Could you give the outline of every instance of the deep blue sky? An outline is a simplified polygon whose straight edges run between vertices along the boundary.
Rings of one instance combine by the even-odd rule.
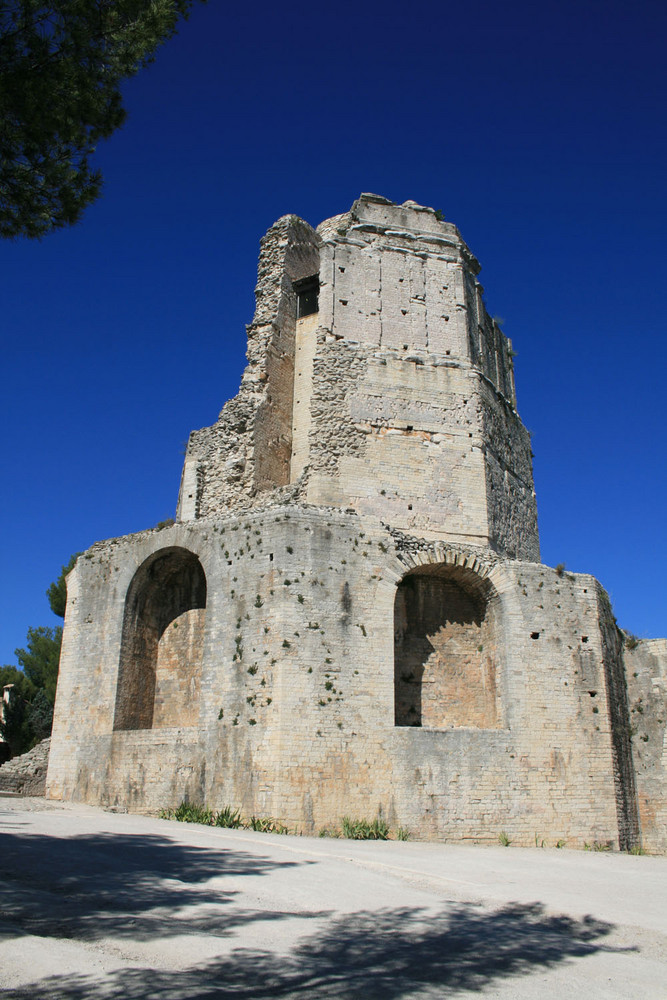
[[[0,662],[11,663],[28,625],[55,624],[43,592],[70,555],[97,540],[149,527],[174,513],[184,444],[191,429],[213,423],[224,401],[237,391],[244,360],[246,323],[252,318],[259,237],[278,216],[294,212],[314,224],[348,208],[362,190],[440,208],[480,258],[489,312],[503,317],[515,349],[519,410],[533,437],[543,561],[597,575],[610,593],[620,624],[641,636],[666,636],[665,401],[667,346],[664,293],[666,265],[666,8],[663,2],[443,2],[231,5],[209,0],[158,54],[155,63],[126,85],[127,125],[97,151],[105,182],[104,196],[77,227],[36,242],[0,244],[4,372],[1,400],[5,438]]]

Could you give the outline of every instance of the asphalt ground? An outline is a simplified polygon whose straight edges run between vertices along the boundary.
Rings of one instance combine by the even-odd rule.
[[[0,995],[3,1000],[62,998],[66,1000],[251,1000],[318,1000],[333,997],[378,1000],[479,996],[513,1000],[667,1000],[667,858],[535,848],[480,847],[410,842],[363,842],[274,835],[208,828],[82,806],[0,795]]]

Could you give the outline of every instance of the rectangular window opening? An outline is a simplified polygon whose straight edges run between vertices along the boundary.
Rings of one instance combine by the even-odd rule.
[[[297,299],[297,319],[319,312],[319,275],[316,274],[293,282],[293,286]]]

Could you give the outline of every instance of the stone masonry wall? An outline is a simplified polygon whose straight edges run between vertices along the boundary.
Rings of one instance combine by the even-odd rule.
[[[415,836],[493,843],[504,830],[514,843],[602,843],[667,851],[666,642],[623,642],[602,587],[592,578],[541,566],[529,436],[516,411],[511,344],[485,309],[478,264],[455,227],[429,208],[364,194],[349,211],[312,228],[292,215],[280,219],[262,239],[254,321],[248,329],[248,362],[237,397],[226,403],[216,424],[192,433],[183,470],[177,524],[97,544],[79,558],[71,574],[47,782],[48,796],[154,812],[186,799],[277,819],[307,834],[339,823],[342,816],[383,817]],[[297,320],[297,282],[307,278],[318,309]]]
[[[292,282],[319,271],[317,236],[309,226],[292,215],[279,219],[262,239],[256,291],[256,310],[253,322],[248,328],[248,364],[243,374],[240,392],[224,406],[215,425],[192,432],[189,439],[178,505],[179,521],[208,516],[235,507],[250,506],[258,493],[289,484],[292,434],[296,300]]]
[[[631,636],[626,636],[624,655],[630,713],[630,730],[636,781],[637,798],[643,845],[650,852],[667,853],[667,639],[637,640]]]
[[[610,726],[605,708],[606,688],[594,581],[588,577],[564,578],[537,564],[497,562],[482,549],[465,551],[437,543],[407,546],[359,515],[318,511],[292,506],[246,517],[196,521],[95,546],[78,563],[72,575],[48,782],[48,795],[152,811],[192,798],[218,808],[231,803],[250,815],[271,815],[308,833],[339,821],[343,814],[371,816],[380,810],[394,826],[404,825],[416,836],[493,842],[503,828],[516,843],[533,844],[535,835],[576,845],[592,839],[618,841]],[[496,718],[466,724],[445,713],[437,727],[395,726],[394,618],[397,583],[417,566],[429,564],[466,566],[496,594]],[[147,730],[113,731],[124,597],[136,570],[154,551],[181,546],[196,554],[205,572],[208,592],[198,715]]]
[[[529,438],[516,414],[510,343],[484,308],[477,262],[452,224],[442,221],[433,210],[408,202],[399,207],[377,196],[363,195],[348,213],[323,223],[316,232],[295,217],[282,218],[263,238],[260,256],[256,315],[248,331],[248,364],[239,394],[224,407],[217,424],[192,434],[183,473],[179,514],[181,521],[231,510],[252,510],[293,498],[317,505],[353,509],[423,536],[490,545],[513,557],[538,559],[539,551]],[[293,281],[319,274],[319,311],[302,322],[298,347],[295,338],[296,298]]]
[[[529,437],[516,414],[510,345],[484,308],[477,264],[454,227],[439,220],[433,211],[411,203],[399,207],[373,196],[362,196],[348,215],[318,229],[321,238],[320,305],[311,410],[311,459],[304,495],[312,503],[352,508],[421,535],[491,545],[517,558],[540,558]]]

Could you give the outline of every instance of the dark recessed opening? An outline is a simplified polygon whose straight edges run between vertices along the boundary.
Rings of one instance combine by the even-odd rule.
[[[319,275],[313,275],[293,282],[293,287],[297,297],[297,319],[319,312]]]
[[[532,640],[538,640],[540,636],[540,633],[538,632],[532,632],[530,636]]]

